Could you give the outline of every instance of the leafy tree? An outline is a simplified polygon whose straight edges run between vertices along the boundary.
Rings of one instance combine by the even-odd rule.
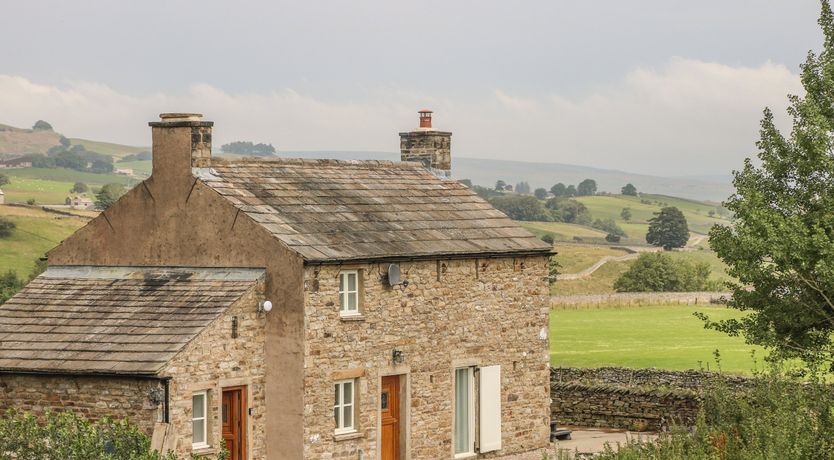
[[[10,181],[9,177],[5,174],[0,173],[0,186],[6,185],[10,183]]]
[[[632,216],[632,212],[631,212],[630,208],[627,207],[622,209],[620,213],[620,217],[625,221],[627,222],[631,220]]]
[[[550,191],[554,196],[555,197],[559,197],[566,196],[566,192],[567,188],[562,182],[556,184],[551,187]]]
[[[14,270],[9,269],[9,270],[2,274],[0,274],[0,306],[24,287],[24,282],[20,280]]]
[[[13,231],[16,227],[16,224],[7,218],[0,215],[0,238],[7,238],[12,235]]]
[[[689,238],[689,234],[688,225],[685,217],[681,211],[675,207],[663,207],[659,213],[655,213],[655,216],[649,220],[649,228],[646,236],[646,240],[649,244],[662,247],[666,250],[685,246]]]
[[[622,237],[626,236],[624,230],[616,224],[616,222],[611,217],[607,219],[596,219],[591,225],[592,227],[606,232],[610,234]]]
[[[550,210],[553,220],[559,222],[574,223],[584,225],[590,224],[592,219],[590,213],[584,205],[580,202],[572,199],[562,198],[551,198],[545,203],[545,207]]]
[[[792,132],[786,137],[776,128],[772,112],[765,108],[758,144],[759,168],[748,157],[741,170],[734,173],[735,192],[724,205],[734,214],[732,225],[715,225],[710,232],[710,245],[728,266],[730,274],[739,281],[730,285],[733,295],[728,306],[746,312],[743,318],[706,324],[711,327],[733,334],[743,334],[749,342],[769,347],[776,358],[799,358],[809,363],[828,363],[834,371],[834,217],[834,137],[834,16],[828,1],[823,1],[819,23],[824,33],[824,46],[819,56],[810,51],[802,68],[801,80],[806,93],[804,97],[789,96],[789,112],[793,119]]]
[[[586,179],[579,183],[576,189],[576,194],[579,196],[591,196],[595,194],[597,190],[597,186],[596,182],[592,179]]]
[[[542,235],[540,239],[544,242],[553,245],[555,240],[553,234],[549,233],[546,233]]]
[[[507,185],[505,181],[501,180],[497,180],[495,186],[495,190],[497,191],[501,191],[505,190],[506,185]]]
[[[43,120],[39,120],[34,123],[32,130],[53,130],[53,127],[47,122]]]
[[[261,143],[255,144],[250,141],[236,141],[221,146],[221,151],[225,153],[239,154],[242,155],[267,156],[275,155],[276,150],[272,144],[265,144]]]
[[[473,185],[471,180],[469,179],[462,179],[458,181],[469,188],[472,188]]]
[[[530,194],[531,190],[530,184],[525,181],[523,181],[516,184],[515,189],[516,193],[523,194]]]
[[[531,196],[509,195],[496,197],[490,200],[490,203],[497,209],[503,212],[512,219],[523,221],[552,221],[551,215],[545,208],[539,200]]]
[[[537,199],[542,200],[546,199],[548,195],[548,193],[546,189],[542,188],[538,188],[534,190],[534,195]]]
[[[81,182],[76,182],[73,186],[70,191],[72,193],[86,193],[89,189],[89,188],[85,183]]]
[[[504,188],[505,191],[513,191],[513,186],[510,184],[506,184]]]
[[[622,236],[611,234],[610,233],[606,235],[605,240],[610,243],[618,243],[621,241],[621,237]]]
[[[568,185],[565,190],[565,192],[563,196],[568,197],[573,197],[577,196],[577,190],[575,186],[573,185]]]
[[[667,253],[643,253],[638,258],[614,283],[614,289],[619,292],[682,292],[706,290],[712,286],[709,282],[710,269],[708,263],[691,263],[685,260],[675,260]]]
[[[114,203],[123,195],[126,193],[126,189],[123,184],[110,183],[103,186],[96,194],[96,202],[95,200],[96,207],[103,210],[109,208]]]
[[[64,147],[66,148],[70,147],[71,143],[71,142],[69,139],[62,135],[60,135],[59,138],[59,144]]]
[[[621,189],[621,193],[622,195],[631,196],[637,196],[637,190],[636,188],[633,184],[629,183],[622,187]]]
[[[152,160],[152,155],[150,151],[143,151],[138,153],[125,155],[119,162],[142,161]]]

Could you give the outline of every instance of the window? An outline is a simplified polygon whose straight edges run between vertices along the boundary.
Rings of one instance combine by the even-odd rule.
[[[334,406],[335,430],[336,434],[348,433],[356,431],[354,422],[355,418],[355,400],[355,379],[336,382],[335,387],[335,402]]]
[[[359,272],[355,270],[339,272],[339,287],[340,313],[342,316],[359,315]]]
[[[192,448],[199,448],[208,447],[207,436],[207,391],[194,393],[192,397]]]
[[[465,456],[470,454],[474,454],[475,422],[474,385],[474,377],[473,372],[474,368],[469,367],[455,369],[455,382],[454,431],[454,453],[458,456]]]

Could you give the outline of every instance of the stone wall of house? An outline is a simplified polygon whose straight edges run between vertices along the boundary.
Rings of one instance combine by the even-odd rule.
[[[501,365],[502,451],[480,455],[483,459],[546,447],[549,434],[549,378],[547,257],[531,257],[400,262],[401,278],[409,284],[389,287],[386,277],[387,264],[308,266],[305,273],[305,434],[305,458],[378,458],[379,395],[382,375],[406,374],[402,411],[404,448],[414,460],[452,458],[454,373],[455,367]],[[358,431],[353,436],[334,436],[334,380],[358,374]],[[362,284],[361,318],[350,320],[340,319],[338,294],[340,269],[360,269]],[[391,362],[394,349],[404,352],[402,364]]]
[[[265,370],[264,356],[266,314],[258,313],[258,302],[264,297],[262,280],[208,327],[171,360],[160,374],[171,377],[169,389],[170,395],[170,422],[178,436],[176,442],[178,458],[188,458],[192,450],[192,394],[199,391],[208,390],[208,443],[212,446],[198,453],[216,453],[221,439],[221,416],[222,388],[246,385],[248,406],[252,409],[252,416],[247,417],[248,459],[265,458],[265,396]],[[237,336],[233,338],[233,329],[236,317]]]
[[[551,398],[552,415],[559,425],[586,426],[658,431],[667,429],[674,424],[693,425],[701,403],[701,390],[719,378],[719,374],[691,370],[685,371],[669,371],[653,369],[606,368],[553,368],[552,373]],[[750,384],[750,380],[742,377],[720,375],[723,384],[733,388],[741,389]]]
[[[162,405],[153,402],[152,393],[162,396],[160,380],[118,377],[27,375],[19,374],[0,374],[0,415],[11,409],[25,411],[40,416],[49,411],[70,411],[92,420],[96,420],[108,416],[114,419],[127,419],[149,435],[153,432],[154,424],[161,419]]]

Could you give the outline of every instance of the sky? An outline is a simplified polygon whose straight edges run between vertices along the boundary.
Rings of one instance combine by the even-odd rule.
[[[773,108],[782,127],[790,127],[785,112],[787,94],[803,94],[798,73],[808,51],[819,48],[822,40],[817,23],[819,0],[612,0],[580,1],[557,0],[283,1],[145,0],[138,2],[38,0],[6,0],[0,18],[0,123],[29,128],[36,119],[45,119],[66,136],[150,146],[149,122],[163,112],[198,112],[215,122],[214,143],[238,140],[272,143],[280,150],[349,150],[397,152],[400,132],[417,126],[417,109],[433,108],[435,128],[452,131],[452,152],[454,156],[573,164],[668,176],[723,175],[740,167],[744,158],[753,155],[763,107]]]

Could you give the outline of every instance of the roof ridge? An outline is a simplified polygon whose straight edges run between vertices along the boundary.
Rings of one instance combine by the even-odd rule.
[[[269,164],[276,164],[306,166],[334,165],[357,166],[373,167],[382,168],[424,169],[423,165],[419,162],[384,160],[327,159],[275,157],[247,157],[230,159],[229,157],[213,157],[211,162],[221,165]]]

